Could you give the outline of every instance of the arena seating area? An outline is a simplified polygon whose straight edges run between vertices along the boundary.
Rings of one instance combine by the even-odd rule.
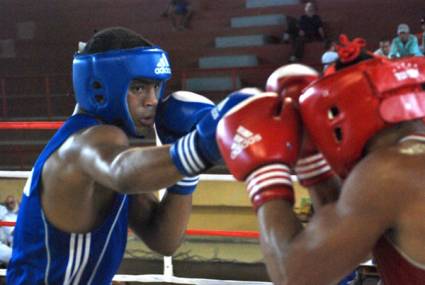
[[[78,41],[85,41],[97,30],[110,26],[121,25],[136,30],[169,52],[174,75],[168,86],[168,91],[184,89],[198,92],[218,101],[231,91],[244,86],[263,87],[266,77],[277,67],[286,63],[291,51],[291,45],[280,41],[287,16],[296,17],[303,13],[303,2],[299,0],[231,0],[193,0],[194,15],[188,30],[173,31],[169,19],[160,16],[167,4],[167,0],[85,1],[71,1],[64,3],[46,0],[39,1],[36,8],[30,0],[19,1],[3,1],[0,5],[0,20],[3,27],[0,31],[0,115],[1,121],[20,120],[62,120],[72,112],[74,105],[70,75],[72,56],[77,49]],[[421,1],[415,0],[344,0],[317,0],[320,15],[324,21],[328,35],[335,39],[342,31],[350,36],[362,36],[368,41],[370,49],[375,49],[380,38],[392,36],[398,23],[407,22],[413,31],[419,29],[418,18],[422,16]],[[0,165],[10,169],[28,169],[34,160],[36,154],[53,132],[20,132],[8,131],[1,134],[0,152],[6,154]],[[303,62],[320,69],[320,57],[323,51],[323,43],[307,44]]]

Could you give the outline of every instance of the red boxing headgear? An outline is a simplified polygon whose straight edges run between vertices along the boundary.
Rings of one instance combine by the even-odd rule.
[[[417,119],[425,117],[425,57],[412,57],[393,61],[382,58],[371,59],[343,69],[317,81],[306,89],[300,99],[300,108],[304,124],[311,136],[313,142],[323,154],[336,173],[342,177],[345,177],[362,156],[362,152],[367,141],[380,130],[400,122]]]

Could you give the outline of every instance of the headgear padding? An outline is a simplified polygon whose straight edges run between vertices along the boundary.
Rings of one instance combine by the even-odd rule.
[[[124,131],[130,135],[137,136],[135,125],[132,119],[128,108],[127,99],[127,93],[131,80],[142,78],[158,81],[160,82],[160,95],[164,91],[165,81],[171,78],[171,70],[166,53],[161,49],[157,47],[138,47],[138,48],[115,50],[100,53],[88,54],[75,54],[73,62],[73,84],[77,102],[81,108],[101,119],[108,124],[115,124],[123,128]]]
[[[398,123],[425,117],[425,58],[414,57],[394,61],[390,61],[382,58],[369,60],[353,65],[317,81],[308,87],[300,98],[300,109],[302,114],[303,122],[311,136],[313,142],[323,154],[331,166],[340,176],[345,177],[362,156],[363,149],[368,140],[380,130]]]

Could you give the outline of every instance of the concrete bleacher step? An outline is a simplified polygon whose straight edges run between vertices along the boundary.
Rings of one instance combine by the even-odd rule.
[[[267,43],[268,41],[268,36],[259,34],[258,35],[254,35],[234,36],[228,36],[216,37],[215,40],[215,47],[218,48],[239,47],[256,46],[261,46]]]
[[[270,15],[263,15],[253,16],[235,17],[231,18],[231,27],[234,28],[252,27],[265,26],[281,26],[285,25],[286,21],[286,16],[282,14],[274,14]]]
[[[198,52],[193,51],[193,56],[196,56],[200,58],[206,57],[211,58],[226,56],[254,55],[257,59],[258,65],[254,66],[251,65],[247,67],[253,67],[265,65],[279,65],[286,64],[292,53],[292,48],[290,44],[280,43],[278,44],[269,44],[261,46],[238,47],[223,49],[212,48],[204,50],[204,55]],[[305,44],[304,61],[309,63],[314,62],[320,63],[321,55],[323,51],[323,42],[312,42]],[[218,66],[219,67],[210,67],[213,68],[222,68]],[[204,70],[208,70],[209,68],[203,68]]]
[[[225,56],[227,55],[219,56],[214,56],[200,57],[198,61],[199,67],[203,69],[214,68],[223,68],[246,67],[252,67],[258,65],[258,60],[256,55],[248,54],[246,55],[233,55]]]
[[[298,0],[246,0],[246,8],[256,8],[274,6],[295,5],[302,3]]]
[[[234,78],[230,76],[216,76],[212,77],[194,77],[186,79],[185,86],[185,90],[196,92],[200,92],[223,91],[233,90],[241,88],[241,81],[238,76]]]

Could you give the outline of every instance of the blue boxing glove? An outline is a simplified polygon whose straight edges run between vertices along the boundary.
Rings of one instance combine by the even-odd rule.
[[[155,120],[155,127],[161,143],[165,144],[174,143],[180,138],[192,131],[193,131],[197,124],[215,105],[213,102],[205,97],[192,92],[184,91],[177,91],[159,101],[157,108]]]
[[[194,130],[198,122],[215,106],[212,101],[198,94],[186,91],[177,91],[159,101],[155,119],[155,126],[158,137],[163,144],[173,143],[183,136]],[[167,188],[167,192],[183,195],[188,195],[194,192],[199,180],[199,176],[195,176],[191,177],[185,177],[172,186]]]
[[[216,131],[217,125],[220,120],[226,113],[229,110],[239,103],[252,96],[261,92],[259,89],[247,88],[232,93],[218,105],[210,110],[199,122],[196,126],[196,129],[178,140],[170,149],[170,155],[179,172],[186,176],[194,176],[202,172],[213,165],[218,163],[221,159],[221,155],[216,142]]]

